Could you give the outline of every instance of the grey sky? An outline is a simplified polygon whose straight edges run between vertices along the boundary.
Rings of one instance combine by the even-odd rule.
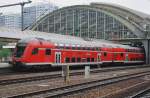
[[[90,4],[88,3],[95,2],[102,2],[111,3],[118,4],[123,6],[128,7],[132,9],[138,10],[139,11],[144,12],[148,14],[150,14],[150,0],[31,0],[34,2],[32,3],[45,2],[49,2],[54,3],[54,4],[59,6],[60,7],[68,6],[73,5]],[[17,7],[1,8],[0,7],[0,12],[9,13],[7,12],[15,13],[20,11],[20,7],[18,5]],[[0,5],[10,4],[11,3],[15,3],[23,1],[28,1],[26,0],[0,0]]]

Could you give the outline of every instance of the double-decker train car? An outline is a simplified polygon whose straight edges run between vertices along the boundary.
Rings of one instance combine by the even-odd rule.
[[[89,66],[96,65],[110,64],[116,64],[120,63],[123,64],[127,64],[131,63],[138,64],[144,63],[145,54],[144,53],[144,49],[136,47],[130,47],[132,46],[118,44],[102,40],[86,40],[81,38],[68,36],[64,37],[65,36],[59,37],[61,36],[57,37],[52,37],[47,40],[39,38],[28,38],[20,40],[17,44],[14,53],[12,61],[13,66],[18,68],[23,67],[27,67],[46,66],[58,66],[69,65],[73,66],[82,65],[91,65]]]

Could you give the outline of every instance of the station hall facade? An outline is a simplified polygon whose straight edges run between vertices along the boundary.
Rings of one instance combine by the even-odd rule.
[[[150,18],[150,16],[146,14],[133,10],[123,7],[117,5],[107,4],[97,3],[93,3],[89,5],[78,5],[66,7],[57,10],[47,14],[39,19],[32,25],[30,29],[36,31],[48,32],[52,33],[56,33],[60,34],[77,36],[85,38],[91,38],[102,39],[111,40],[116,39],[135,38],[145,38],[143,37],[150,35],[146,33],[149,32]]]

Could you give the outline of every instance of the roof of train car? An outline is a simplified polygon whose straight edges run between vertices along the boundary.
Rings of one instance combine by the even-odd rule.
[[[132,47],[127,45],[118,44],[108,41],[104,40],[90,39],[89,40],[78,37],[75,37],[67,35],[68,36],[64,35],[66,36],[62,35],[57,35],[59,34],[53,35],[52,33],[52,36],[47,39],[39,38],[35,37],[37,38],[26,38],[19,41],[21,43],[26,43],[33,40],[39,40],[43,41],[42,40],[51,42],[55,44],[57,46],[68,46],[72,45],[70,46],[85,47],[104,47],[119,48],[132,49],[136,49],[136,47]]]

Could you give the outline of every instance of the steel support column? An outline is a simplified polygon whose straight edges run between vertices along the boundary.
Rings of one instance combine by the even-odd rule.
[[[145,50],[145,55],[146,57],[145,58],[146,64],[150,64],[150,39],[148,39],[143,41],[142,40]]]

